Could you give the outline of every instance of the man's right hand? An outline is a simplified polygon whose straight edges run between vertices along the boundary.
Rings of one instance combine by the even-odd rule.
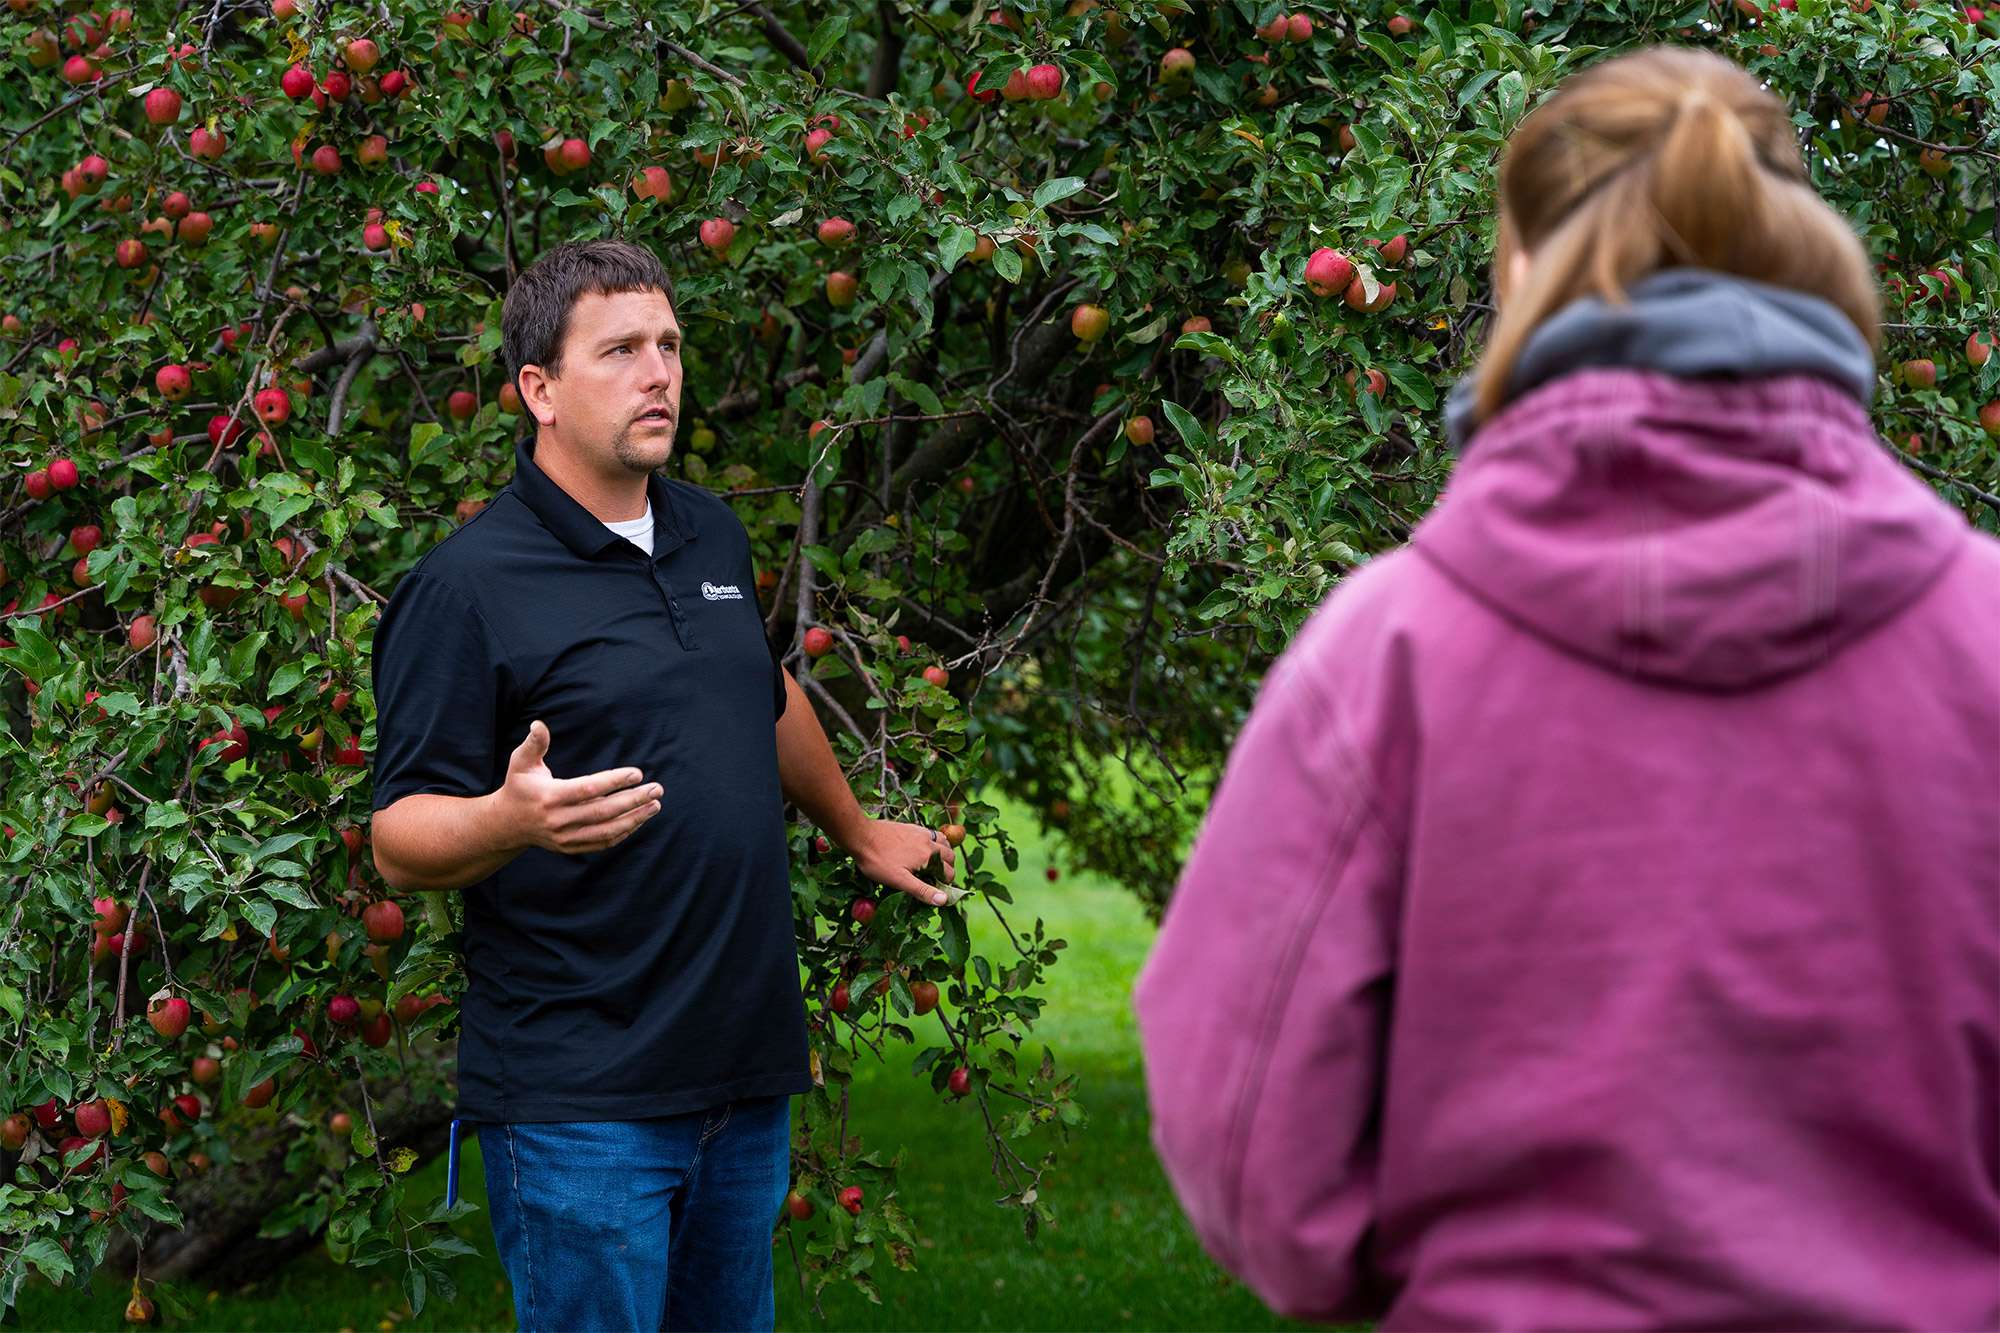
[[[640,783],[643,775],[637,768],[611,769],[569,779],[554,777],[546,763],[550,735],[544,723],[535,719],[522,743],[511,753],[504,783],[495,796],[524,843],[563,853],[592,853],[616,846],[660,810],[660,785]]]

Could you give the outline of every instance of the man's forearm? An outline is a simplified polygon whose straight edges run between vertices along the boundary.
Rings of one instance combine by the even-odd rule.
[[[778,755],[781,785],[785,796],[844,850],[854,851],[861,830],[870,823],[853,794],[807,697],[795,680],[786,672],[787,708],[777,724]]]
[[[529,845],[517,837],[518,830],[500,815],[498,793],[471,798],[421,793],[403,798],[374,816],[372,838],[376,869],[393,888],[406,891],[454,890],[483,880],[509,862]]]

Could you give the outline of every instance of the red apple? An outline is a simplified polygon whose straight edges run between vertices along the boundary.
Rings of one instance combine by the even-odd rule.
[[[447,411],[454,420],[468,420],[477,412],[478,400],[470,390],[459,389],[453,391],[447,398]]]
[[[363,167],[376,167],[386,161],[388,145],[386,137],[378,134],[365,137],[356,149],[356,159]]]
[[[1899,369],[1900,377],[1906,386],[1914,388],[1929,388],[1935,386],[1937,379],[1937,370],[1934,362],[1929,359],[1911,359],[1901,363]]]
[[[385,226],[379,222],[371,222],[364,225],[362,232],[362,241],[364,248],[372,252],[377,252],[388,248],[391,243],[391,238]]]
[[[702,221],[699,230],[700,243],[719,256],[727,251],[734,237],[736,230],[735,224],[725,218],[717,217]]]
[[[316,82],[311,72],[305,66],[296,64],[289,67],[280,78],[281,88],[287,97],[295,101],[309,97],[315,91]]]
[[[399,905],[392,900],[384,899],[371,904],[363,913],[363,923],[370,940],[379,943],[392,942],[402,937],[405,928],[404,915]]]
[[[828,274],[825,283],[825,291],[828,303],[836,308],[844,309],[853,306],[858,292],[858,281],[853,274],[837,270]]]
[[[327,176],[337,174],[341,167],[341,159],[337,149],[331,145],[323,144],[313,150],[311,157],[312,168],[316,173]]]
[[[510,415],[519,415],[522,405],[518,390],[512,381],[502,385],[497,395],[497,402],[501,411]]]
[[[1967,338],[1964,350],[1966,360],[1971,367],[1977,368],[1986,364],[1994,351],[1995,341],[1993,334],[1975,332]]]
[[[85,524],[72,527],[70,535],[70,545],[81,555],[87,555],[101,544],[102,528],[95,524]]]
[[[1305,271],[1305,279],[1309,290],[1319,297],[1331,297],[1345,290],[1354,279],[1355,269],[1351,261],[1334,249],[1324,247],[1315,251],[1308,260]]]
[[[808,157],[815,162],[823,162],[825,155],[825,147],[834,137],[833,132],[825,128],[817,128],[808,132],[804,140]]]
[[[191,1063],[189,1077],[195,1084],[205,1086],[213,1082],[220,1076],[221,1068],[219,1061],[207,1056],[198,1056]]]
[[[102,1138],[111,1131],[111,1119],[109,1110],[101,1100],[91,1100],[78,1104],[73,1111],[73,1119],[78,1133],[89,1138]]]
[[[1175,47],[1168,50],[1163,56],[1160,63],[1161,76],[1164,81],[1181,82],[1191,78],[1196,64],[1196,59],[1193,53],[1182,47]]]
[[[393,1024],[390,1014],[385,1011],[363,1022],[360,1028],[360,1035],[364,1043],[375,1048],[385,1047],[393,1037]]]
[[[953,1068],[947,1079],[947,1088],[953,1097],[962,1097],[969,1091],[971,1084],[971,1071],[965,1065]]]
[[[186,999],[179,997],[168,997],[149,1006],[147,1017],[154,1030],[169,1040],[176,1040],[185,1032],[191,1017],[191,1007]]]
[[[246,1090],[241,1103],[248,1108],[260,1108],[266,1106],[272,1099],[276,1090],[274,1078],[268,1078]]]
[[[925,979],[911,983],[910,990],[913,1002],[913,1013],[917,1015],[925,1015],[936,1009],[939,1001],[939,989],[935,982]]]
[[[839,983],[833,987],[829,997],[829,1006],[837,1013],[843,1014],[849,1011],[851,1002],[848,986],[844,983]]]
[[[1109,314],[1103,307],[1083,302],[1073,309],[1070,322],[1071,331],[1081,341],[1087,344],[1095,342],[1103,337],[1109,326]]]
[[[127,238],[118,242],[114,251],[114,259],[118,267],[126,269],[136,268],[144,264],[148,257],[148,250],[145,243],[135,238]]]
[[[65,81],[73,85],[79,85],[95,81],[99,76],[99,71],[96,65],[82,55],[72,55],[63,64],[61,76]]]
[[[346,1026],[355,1022],[359,1017],[360,1009],[358,1002],[347,994],[337,994],[327,1001],[326,1009],[328,1020],[337,1026]]]
[[[832,649],[834,642],[833,636],[824,627],[814,626],[807,629],[803,637],[803,649],[809,657],[817,658],[825,656]]]
[[[29,1117],[18,1113],[7,1116],[0,1124],[0,1149],[17,1152],[23,1147],[32,1129]]]
[[[1302,13],[1296,13],[1288,17],[1286,35],[1288,42],[1301,43],[1311,40],[1313,25],[1310,16]]]
[[[863,1207],[863,1190],[858,1186],[849,1186],[839,1191],[838,1200],[840,1206],[853,1215],[858,1215]]]
[[[286,389],[271,387],[259,391],[253,398],[253,409],[260,420],[269,425],[282,424],[288,420],[291,408],[290,397]]]
[[[182,110],[182,98],[180,93],[168,87],[155,87],[144,96],[143,103],[144,114],[149,123],[156,125],[170,125],[178,120]]]
[[[872,899],[864,898],[856,898],[850,905],[849,914],[859,925],[866,926],[872,920],[876,912],[876,905]]]
[[[814,1206],[811,1200],[795,1191],[791,1191],[786,1197],[784,1207],[788,1216],[797,1221],[808,1221],[814,1214]],[[24,1122],[21,1135],[25,1139],[26,1127]]]
[[[405,94],[411,85],[407,74],[399,69],[385,74],[379,80],[380,91],[383,95],[392,98],[399,98]]]
[[[591,160],[591,153],[587,144],[581,139],[572,137],[564,140],[559,147],[558,154],[564,173],[572,173],[588,166]]]
[[[180,401],[190,393],[192,386],[191,377],[186,367],[180,364],[170,364],[160,368],[155,374],[155,386],[162,397],[170,401]]]
[[[227,137],[219,132],[212,131],[204,127],[197,127],[189,134],[189,151],[196,158],[207,161],[218,161],[227,147]]]
[[[142,651],[152,646],[157,637],[156,618],[149,614],[142,614],[133,618],[127,629],[128,641],[133,649]]]
[[[1978,419],[1982,428],[1989,436],[2000,437],[2000,399],[1985,404],[1979,411]]]
[[[1149,416],[1141,415],[1132,418],[1126,422],[1124,429],[1125,436],[1129,443],[1143,446],[1153,444],[1155,437],[1155,427]]]
[[[642,168],[632,181],[632,189],[637,196],[643,199],[651,199],[664,202],[669,199],[671,191],[671,175],[665,168],[656,165]]]
[[[1386,24],[1388,31],[1393,35],[1399,37],[1407,35],[1414,27],[1413,21],[1407,16],[1399,14],[1391,17]]]
[[[845,246],[853,241],[856,230],[853,223],[841,217],[833,217],[822,221],[817,228],[817,239],[822,243],[831,247]]]
[[[1064,73],[1058,65],[1044,63],[1034,65],[1028,69],[1026,76],[1029,96],[1036,100],[1054,100],[1061,96],[1064,80]]]
[[[213,223],[211,215],[204,211],[193,211],[179,222],[176,234],[178,241],[192,248],[197,248],[205,244],[212,230]]]
[[[359,75],[365,75],[375,67],[379,60],[379,51],[375,42],[367,38],[357,38],[347,42],[342,51],[344,61],[348,69]]]
[[[922,674],[923,679],[928,683],[939,688],[943,688],[948,684],[949,676],[948,671],[941,666],[933,665],[925,668]]]
[[[47,470],[48,483],[56,490],[63,491],[74,489],[80,482],[78,470],[74,462],[64,457],[58,457],[50,461]]]
[[[25,475],[24,486],[29,496],[37,501],[47,499],[53,492],[46,470],[38,469]]]

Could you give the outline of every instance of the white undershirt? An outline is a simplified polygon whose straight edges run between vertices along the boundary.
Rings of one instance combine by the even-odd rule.
[[[629,540],[650,557],[653,551],[653,536],[654,520],[649,496],[645,512],[639,518],[605,523],[606,527],[616,534]]]

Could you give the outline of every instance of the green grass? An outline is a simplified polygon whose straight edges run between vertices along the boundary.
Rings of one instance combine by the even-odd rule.
[[[1277,1318],[1206,1258],[1182,1216],[1148,1143],[1145,1093],[1129,996],[1154,932],[1135,900],[1121,888],[1080,874],[1045,881],[1051,850],[1031,835],[1017,839],[1022,857],[1008,921],[1029,930],[1036,915],[1071,945],[1050,973],[1047,1009],[1035,1032],[1081,1080],[1078,1095],[1090,1118],[1045,1181],[1043,1196],[1056,1210],[1058,1222],[1030,1243],[1023,1235],[1018,1212],[990,1202],[1007,1191],[992,1177],[978,1113],[970,1102],[946,1104],[906,1073],[907,1059],[862,1069],[854,1085],[849,1127],[871,1146],[903,1146],[900,1196],[920,1235],[913,1274],[878,1265],[879,1307],[851,1289],[828,1288],[822,1326],[803,1302],[786,1245],[776,1250],[780,1329],[1274,1329],[1307,1327]],[[459,1301],[431,1303],[420,1317],[403,1319],[399,1286],[386,1274],[341,1268],[317,1250],[244,1292],[185,1291],[196,1311],[185,1327],[208,1329],[514,1329],[512,1302],[482,1211],[460,1225],[481,1256],[458,1266]],[[95,1295],[24,1287],[20,1313],[23,1327],[52,1330],[113,1328],[119,1324],[126,1294],[120,1283],[100,1280]],[[974,913],[974,947],[996,957],[1005,944],[990,914]],[[463,1158],[464,1195],[484,1205],[483,1179],[475,1145]],[[428,1196],[443,1192],[443,1162],[420,1171],[412,1189]],[[1031,831],[1032,819],[1010,809],[1007,826]],[[1040,1044],[1032,1040],[1023,1053],[1039,1059]]]

